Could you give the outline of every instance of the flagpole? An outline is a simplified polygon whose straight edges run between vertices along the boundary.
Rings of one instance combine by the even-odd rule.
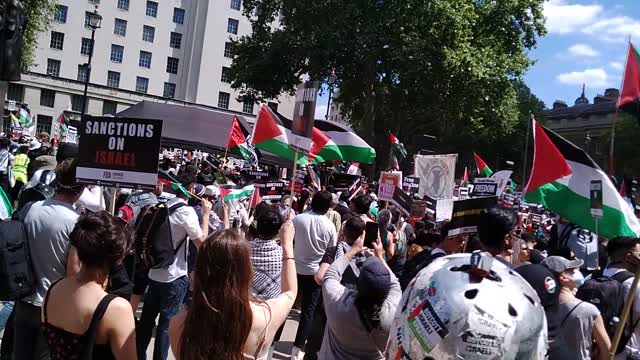
[[[534,120],[534,115],[530,112],[529,111],[530,119],[528,120],[527,127],[526,137],[525,144],[523,161],[522,180],[522,186],[525,186],[526,174],[526,167],[528,154],[528,150],[529,134],[530,134],[532,121]]]
[[[626,69],[628,60],[628,56],[625,56],[625,64],[623,70],[623,74],[620,87],[620,94],[616,103],[616,108],[612,122],[612,126],[610,143],[609,164],[609,175],[614,177],[614,156],[615,128],[617,121],[621,96],[621,92],[623,91],[625,78]],[[628,40],[628,44],[627,55],[628,55],[631,48],[631,43],[630,41],[631,37],[629,34]]]
[[[289,220],[290,216],[290,213],[292,209],[294,194],[294,182],[296,174],[297,168],[298,155],[298,151],[294,149],[294,160],[292,174],[290,182],[291,191],[290,194],[290,200],[287,213],[287,219],[285,220]]]

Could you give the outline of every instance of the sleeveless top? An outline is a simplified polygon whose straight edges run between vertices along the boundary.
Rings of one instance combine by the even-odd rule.
[[[82,335],[75,334],[54,326],[48,323],[47,312],[47,306],[49,295],[53,287],[57,284],[58,280],[50,287],[45,298],[44,305],[44,321],[42,324],[42,329],[47,340],[51,360],[65,360],[69,359],[80,360],[115,360],[109,344],[95,344],[99,324],[111,301],[118,297],[111,294],[105,295],[98,305],[95,310],[88,330]]]

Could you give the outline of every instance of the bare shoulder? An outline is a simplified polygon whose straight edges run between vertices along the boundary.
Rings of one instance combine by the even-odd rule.
[[[123,298],[119,297],[115,297],[109,304],[107,309],[105,313],[105,318],[113,320],[114,323],[119,323],[128,318],[133,319],[133,311],[129,302]]]

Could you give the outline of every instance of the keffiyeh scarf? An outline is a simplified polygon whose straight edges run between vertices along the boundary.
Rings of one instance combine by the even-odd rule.
[[[275,240],[262,240],[257,238],[249,242],[251,253],[251,259],[253,267],[253,281],[251,290],[253,295],[260,299],[265,300],[271,299],[277,297],[281,292],[281,288],[282,252],[282,248],[277,244]]]

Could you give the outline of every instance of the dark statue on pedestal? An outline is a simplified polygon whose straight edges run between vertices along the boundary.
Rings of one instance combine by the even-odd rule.
[[[15,0],[0,0],[0,81],[19,81],[22,68],[23,38],[24,30],[26,26],[25,7],[23,1]]]

